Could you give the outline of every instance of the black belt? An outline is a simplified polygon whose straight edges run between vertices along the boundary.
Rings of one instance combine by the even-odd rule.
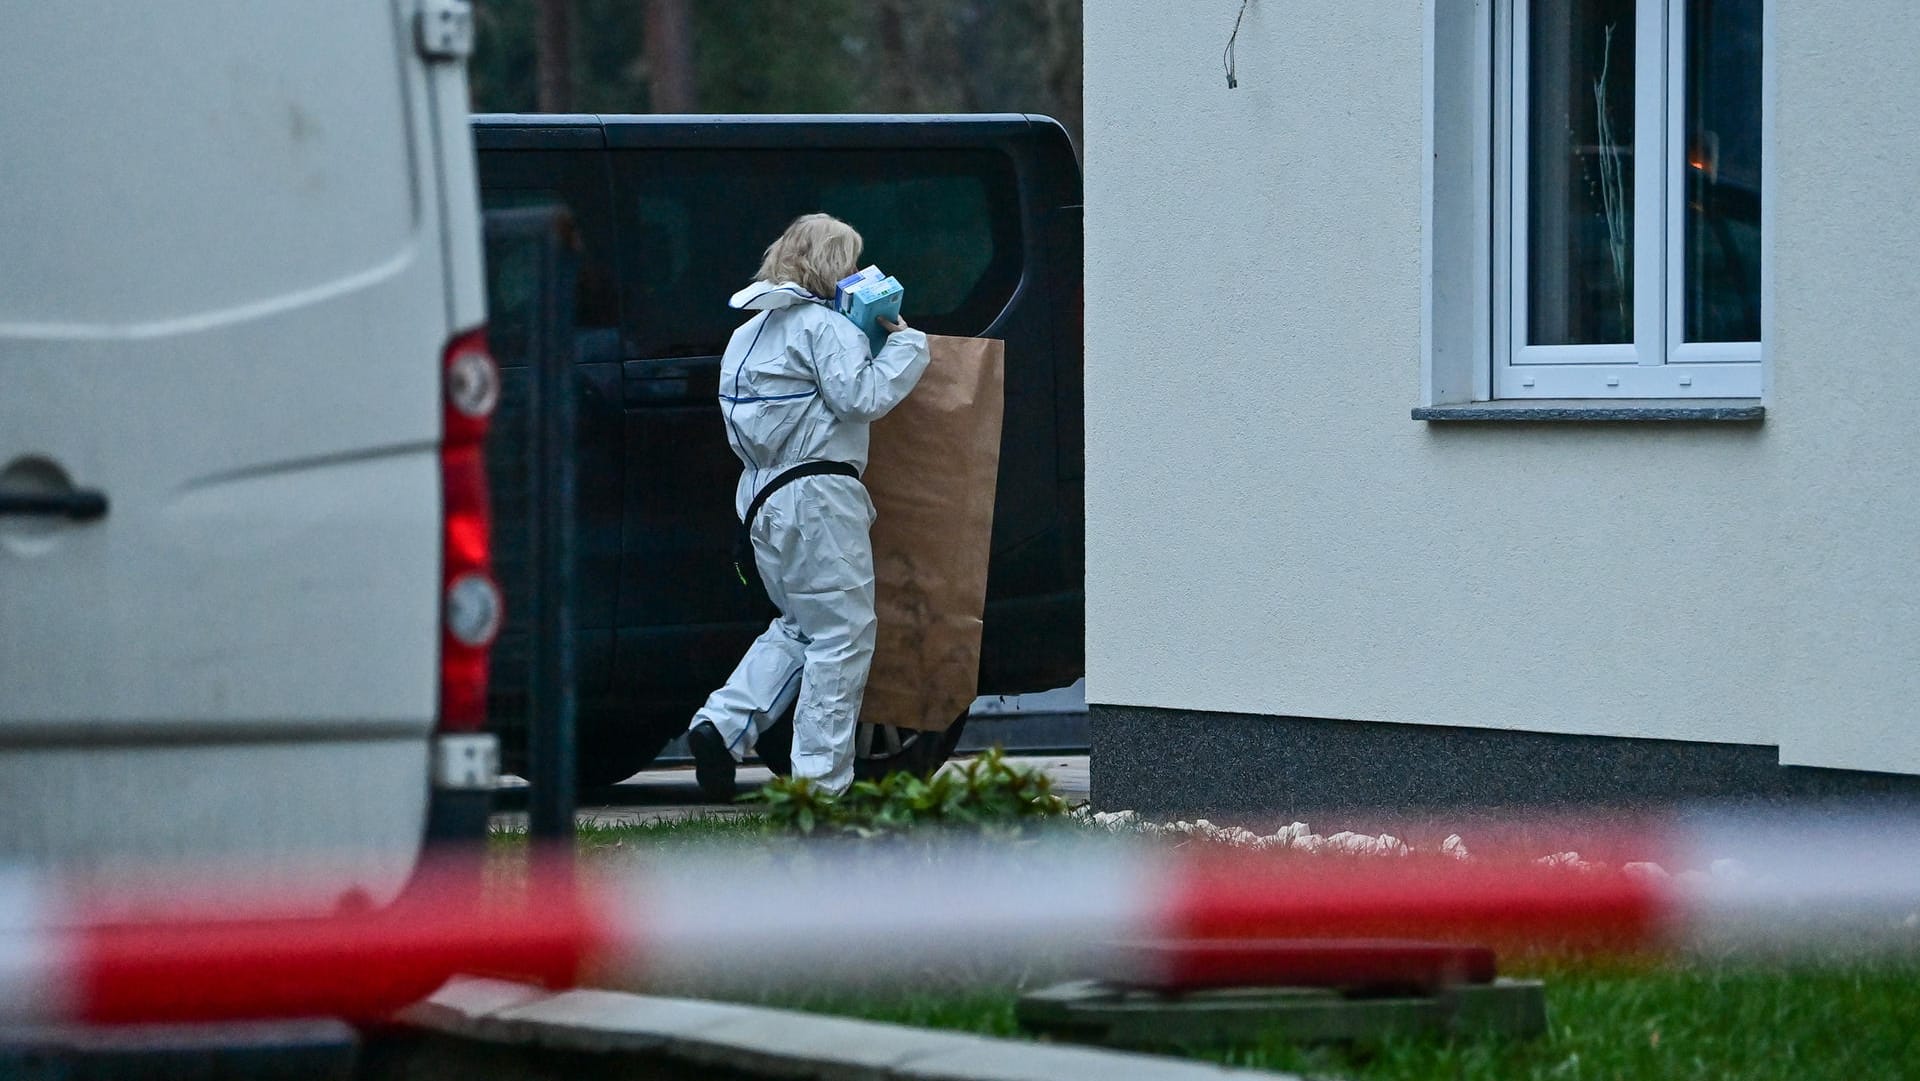
[[[769,497],[778,490],[791,483],[807,476],[826,475],[838,475],[859,478],[859,469],[848,463],[835,461],[816,461],[801,464],[785,470],[759,491],[751,501],[743,519],[742,528],[749,529],[758,512]]]
[[[758,570],[751,537],[751,528],[755,518],[766,501],[773,493],[789,484],[808,476],[835,475],[859,478],[859,470],[849,463],[834,461],[816,461],[801,464],[783,471],[757,493],[751,501],[736,535],[733,557],[734,568],[738,579],[748,592],[750,601],[764,611],[776,613],[780,610],[772,601]]]

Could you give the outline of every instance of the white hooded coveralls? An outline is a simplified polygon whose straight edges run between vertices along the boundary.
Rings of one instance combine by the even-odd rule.
[[[771,494],[750,527],[756,563],[769,595],[782,613],[751,646],[724,686],[711,694],[689,726],[712,722],[738,761],[764,732],[799,696],[793,723],[792,773],[836,794],[853,783],[854,735],[876,638],[874,558],[868,534],[875,512],[861,481],[841,474],[799,478]],[[864,472],[868,459],[869,424],[891,410],[915,387],[929,360],[926,335],[911,329],[893,333],[876,356],[862,330],[797,284],[756,282],[732,296],[731,307],[761,312],[734,332],[722,358],[719,401],[730,444],[745,466],[736,490],[736,515],[742,518],[755,495],[785,470],[806,462],[845,462]]]

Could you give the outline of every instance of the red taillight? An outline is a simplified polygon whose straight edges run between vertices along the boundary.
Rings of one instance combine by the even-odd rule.
[[[485,722],[489,649],[505,617],[501,593],[491,574],[490,517],[483,448],[490,418],[499,399],[500,377],[481,328],[454,337],[443,352],[443,582],[441,620],[440,730],[473,732]]]

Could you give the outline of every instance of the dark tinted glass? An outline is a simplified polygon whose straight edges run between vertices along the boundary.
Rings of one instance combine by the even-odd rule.
[[[779,150],[775,151],[633,150],[616,153],[615,176],[631,355],[645,359],[718,355],[742,316],[727,307],[727,297],[750,281],[764,250],[795,216],[821,210],[850,222],[866,240],[861,264],[875,264],[901,281],[907,293],[903,312],[915,326],[930,332],[969,335],[984,331],[1010,300],[1021,275],[1021,237],[1015,173],[1006,156],[990,151]]]
[[[1687,6],[1686,33],[1684,262],[1683,297],[1686,342],[1758,341],[1760,337],[1760,260],[1762,0],[1690,0]]]
[[[1635,0],[1532,0],[1528,18],[1527,226],[1528,342],[1537,346],[1632,342],[1633,338],[1635,71]]]
[[[486,247],[486,262],[489,346],[502,364],[516,366],[527,363],[527,352],[539,301],[541,254],[536,244],[509,242],[488,232]],[[537,207],[563,209],[565,203],[554,193],[489,191],[483,195],[483,208],[488,211]]]
[[[575,348],[580,361],[615,361],[619,360],[618,297],[615,281],[613,231],[606,204],[606,186],[603,155],[597,152],[486,151],[479,154],[483,210],[536,206],[564,207],[571,217],[576,260]],[[512,350],[528,316],[523,306],[531,300],[533,284],[527,268],[508,263],[497,265],[490,251],[488,273],[490,343],[503,364],[524,363],[524,359]]]

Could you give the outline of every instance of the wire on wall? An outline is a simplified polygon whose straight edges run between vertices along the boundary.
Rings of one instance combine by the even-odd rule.
[[[1226,73],[1227,85],[1229,89],[1237,89],[1235,46],[1242,21],[1251,0],[1242,0],[1231,34],[1223,54],[1223,66]]]

